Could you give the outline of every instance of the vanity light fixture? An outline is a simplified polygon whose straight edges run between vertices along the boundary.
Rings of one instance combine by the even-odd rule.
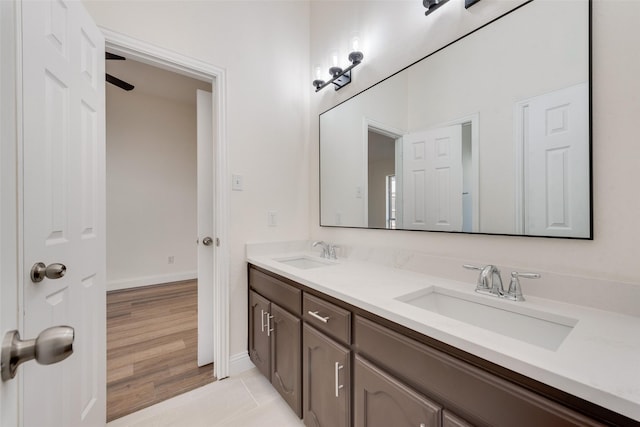
[[[442,5],[448,1],[449,0],[423,0],[423,5],[427,10],[425,11],[425,15],[428,15],[434,11]]]
[[[358,49],[358,39],[354,38],[352,45],[353,51],[349,54],[348,59],[351,64],[347,68],[343,69],[338,66],[338,55],[336,51],[332,55],[332,67],[329,68],[329,72],[331,79],[325,82],[325,81],[321,79],[321,68],[317,65],[315,69],[316,78],[313,82],[313,86],[316,87],[316,93],[332,83],[335,87],[336,92],[337,91],[351,82],[351,70],[363,61],[363,54]]]

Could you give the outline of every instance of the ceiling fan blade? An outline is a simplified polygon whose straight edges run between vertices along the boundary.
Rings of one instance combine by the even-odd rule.
[[[109,52],[105,52],[105,59],[108,60],[126,60],[126,58],[122,56],[114,54]]]
[[[107,73],[106,76],[106,81],[126,91],[130,91],[134,89],[134,86]]]

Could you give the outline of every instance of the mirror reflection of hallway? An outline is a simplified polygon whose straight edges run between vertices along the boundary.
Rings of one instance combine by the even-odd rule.
[[[396,222],[395,196],[396,160],[396,139],[373,129],[369,127],[368,134],[368,175],[367,180],[368,226],[372,228],[383,228],[394,229]]]

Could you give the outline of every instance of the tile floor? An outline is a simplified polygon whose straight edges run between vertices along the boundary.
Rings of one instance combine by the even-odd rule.
[[[266,379],[254,368],[241,374],[201,387],[108,423],[106,427],[224,427],[262,427],[267,426],[290,427],[302,427],[302,423]]]

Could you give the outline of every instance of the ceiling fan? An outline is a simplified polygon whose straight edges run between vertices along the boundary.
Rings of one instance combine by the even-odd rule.
[[[122,80],[110,74],[106,73],[106,81],[126,91],[130,91],[134,89],[134,86],[129,83]],[[126,60],[125,57],[107,52],[105,52],[105,60]]]

